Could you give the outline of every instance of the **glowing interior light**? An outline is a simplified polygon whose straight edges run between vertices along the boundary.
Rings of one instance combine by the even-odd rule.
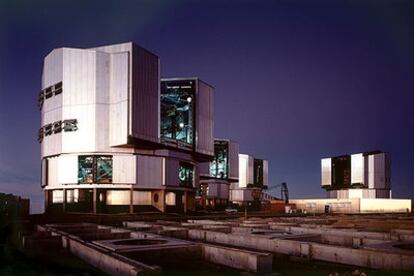
[[[179,123],[179,127],[182,128],[184,128],[184,123],[180,122],[182,123]]]
[[[191,97],[188,97],[187,100],[188,103],[191,103],[192,99]]]

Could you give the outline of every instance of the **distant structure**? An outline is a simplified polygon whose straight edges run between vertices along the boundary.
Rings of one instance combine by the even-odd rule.
[[[145,210],[184,212],[195,209],[195,195],[199,185],[198,163],[211,161],[214,156],[213,119],[214,88],[197,78],[177,78],[160,80],[160,61],[158,56],[135,44],[130,42],[87,49],[61,48],[52,50],[44,59],[41,90],[39,96],[39,104],[41,111],[41,126],[39,132],[39,141],[41,145],[41,185],[44,190],[46,211],[56,211],[102,213],[137,212]]]
[[[263,198],[262,190],[267,188],[268,184],[268,161],[266,160],[256,158],[250,155],[244,154],[239,154],[239,182],[232,184],[230,191],[230,200],[231,202],[240,206],[250,206],[255,209],[260,209],[261,202]]]
[[[207,163],[200,163],[200,186],[197,199],[197,202],[200,207],[204,209],[212,209],[219,210],[224,208],[229,205],[230,187],[239,181],[239,145],[237,142],[227,139],[214,139],[214,159]]]
[[[361,153],[325,158],[321,159],[321,187],[327,191],[327,199],[301,199],[291,200],[291,203],[296,204],[297,208],[311,212],[363,213],[378,212],[411,212],[411,200],[407,199],[391,199],[391,164],[389,154],[381,151],[372,151]]]
[[[356,197],[363,198],[391,198],[391,180],[390,161],[389,154],[379,151],[369,152],[325,158],[321,160],[321,182],[322,188],[326,189],[328,194],[328,198],[352,198]]]
[[[8,194],[0,193],[0,220],[3,224],[3,222],[9,222],[14,220],[23,218],[28,216],[30,211],[30,201],[29,199],[18,196],[12,194]]]

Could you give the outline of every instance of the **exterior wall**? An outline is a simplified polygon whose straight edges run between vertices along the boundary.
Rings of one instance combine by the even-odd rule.
[[[325,158],[321,160],[321,176],[322,174],[321,181],[321,186],[325,187],[326,186],[331,186],[332,182],[331,181],[331,175],[332,171],[331,164],[332,161],[331,158]]]
[[[207,198],[213,198],[229,200],[229,185],[227,181],[219,180],[204,180],[206,181],[201,181],[201,184],[205,184],[208,185],[208,189]]]
[[[384,189],[390,189],[390,162],[388,154],[384,153],[380,153],[367,156],[368,160],[367,182],[369,188]]]
[[[260,193],[260,190],[256,188],[248,188],[244,189],[231,189],[230,192],[230,201],[235,202],[248,202],[253,201],[255,200],[253,196],[254,191],[259,191]]]
[[[239,145],[236,141],[229,140],[228,158],[229,166],[229,178],[233,180],[238,180],[239,178]]]
[[[238,188],[247,188],[247,185],[253,183],[253,171],[254,161],[253,157],[245,154],[239,154],[239,181]]]
[[[295,204],[297,209],[305,210],[309,213],[325,213],[325,206],[328,205],[330,212],[337,213],[359,213],[360,209],[360,199],[295,199],[288,202],[292,204]]]
[[[351,155],[351,183],[355,185],[356,184],[364,185],[365,184],[365,180],[364,178],[365,174],[365,170],[364,166],[365,162],[364,161],[364,157],[362,153],[358,154],[355,154]]]
[[[407,199],[362,199],[360,203],[361,204],[360,209],[361,213],[374,213],[395,212],[399,212],[403,213],[407,212],[411,212],[411,200]]]
[[[339,199],[298,199],[290,200],[290,203],[296,204],[298,210],[299,209],[305,210],[309,213],[325,213],[325,206],[328,205],[330,212],[337,213],[366,213],[403,212],[411,212],[411,200],[401,199],[383,199],[373,198],[369,199],[365,198]]]
[[[200,80],[197,81],[196,98],[196,122],[195,145],[195,151],[199,153],[211,156],[214,156],[214,88],[206,83]]]

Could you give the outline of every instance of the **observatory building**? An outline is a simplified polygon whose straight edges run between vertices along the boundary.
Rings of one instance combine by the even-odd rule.
[[[158,56],[130,42],[87,49],[63,48],[54,49],[44,59],[41,90],[39,96],[39,105],[41,112],[41,124],[38,137],[41,145],[41,185],[45,193],[46,210],[56,210],[86,212],[135,212],[143,210],[186,211],[194,208],[196,190],[199,184],[198,163],[211,161],[214,157],[213,118],[214,88],[197,78],[160,80],[160,61]]]
[[[327,199],[301,199],[291,200],[291,202],[296,204],[297,208],[311,212],[336,212],[340,213],[401,212],[407,212],[411,211],[411,200],[407,199],[393,199],[391,191],[391,166],[390,157],[388,153],[380,151],[373,151],[361,153],[325,158],[321,159],[321,187],[327,191]]]
[[[268,161],[266,160],[256,158],[250,155],[244,154],[239,154],[239,181],[233,184],[230,189],[230,201],[235,204],[240,205],[246,205],[251,206],[254,208],[259,209],[263,198],[262,190],[267,188],[268,184]]]
[[[199,206],[205,209],[224,209],[229,203],[230,185],[239,181],[239,143],[226,139],[214,139],[214,159],[207,163],[200,163],[200,188],[198,194],[197,201]]]

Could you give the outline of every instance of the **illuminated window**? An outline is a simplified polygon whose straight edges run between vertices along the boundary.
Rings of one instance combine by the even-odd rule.
[[[52,203],[63,203],[63,190],[53,190],[52,193]]]
[[[112,156],[78,156],[78,183],[101,183],[103,184],[108,183],[112,183]]]
[[[93,183],[94,181],[93,173],[94,161],[92,156],[79,156],[78,159],[78,182],[81,183]]]
[[[96,157],[96,166],[97,170],[96,177],[96,182],[99,183],[112,183],[112,157],[110,156],[98,156],[100,157]]]
[[[78,156],[78,183],[99,183],[103,184],[108,183],[112,183],[112,156]]]
[[[193,144],[194,114],[194,100],[195,86],[194,81],[164,81],[161,85],[161,94],[160,98],[161,106],[161,137],[172,139],[189,144]]]
[[[215,141],[214,143],[214,147],[215,157],[211,163],[210,161],[210,175],[217,178],[228,178],[228,142],[226,141]]]
[[[193,187],[194,185],[194,178],[193,167],[191,164],[185,163],[180,163],[179,172],[179,182],[180,186],[189,187]]]

